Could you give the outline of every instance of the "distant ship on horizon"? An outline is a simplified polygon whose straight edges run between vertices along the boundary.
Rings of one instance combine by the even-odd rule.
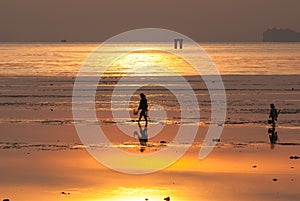
[[[300,32],[297,32],[291,29],[283,29],[273,28],[271,29],[267,29],[263,34],[263,42],[300,42]]]

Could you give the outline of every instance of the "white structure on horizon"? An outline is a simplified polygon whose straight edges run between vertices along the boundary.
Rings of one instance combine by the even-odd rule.
[[[182,49],[183,47],[183,39],[174,39],[174,48],[177,49],[178,45],[179,42],[179,48]]]

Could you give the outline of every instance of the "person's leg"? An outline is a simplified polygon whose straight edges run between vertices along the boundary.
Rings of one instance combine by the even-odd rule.
[[[143,110],[142,111],[141,113],[144,118],[146,123],[146,128],[148,123],[147,118],[147,111]]]
[[[272,117],[272,126],[275,127],[275,117]]]
[[[145,124],[146,128],[148,124],[147,116],[145,113],[144,117],[146,122],[146,126]]]
[[[141,111],[139,116],[138,123],[140,122],[143,115],[143,111]]]

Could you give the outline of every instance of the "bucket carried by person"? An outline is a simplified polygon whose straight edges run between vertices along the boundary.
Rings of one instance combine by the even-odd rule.
[[[137,109],[133,109],[133,113],[134,115],[138,115],[139,110]]]

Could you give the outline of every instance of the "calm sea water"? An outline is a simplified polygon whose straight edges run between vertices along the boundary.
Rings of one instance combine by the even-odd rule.
[[[35,43],[22,44],[10,43],[2,43],[0,46],[0,65],[1,75],[29,75],[34,76],[49,75],[74,76],[87,57],[94,49],[100,45],[96,43],[47,43],[43,44]],[[300,43],[199,43],[206,51],[216,65],[221,74],[300,74]],[[197,57],[194,50],[183,49],[192,59]],[[109,54],[114,54],[120,46],[119,44],[113,44]]]
[[[275,103],[281,111],[279,124],[291,128],[299,127],[300,99],[299,83],[300,67],[300,43],[203,43],[202,46],[215,63],[217,68],[221,72],[227,95],[227,115],[226,124],[254,124],[265,125],[268,114],[269,106],[271,102]],[[87,57],[99,44],[83,43],[60,43],[54,44],[0,44],[0,68],[2,77],[0,81],[0,123],[23,124],[72,124],[72,97],[74,78]],[[166,89],[155,85],[141,88],[133,94],[129,104],[129,108],[125,108],[122,99],[116,102],[115,107],[111,109],[112,99],[112,93],[117,83],[125,92],[131,87],[140,86],[143,81],[143,76],[129,83],[119,84],[117,75],[108,79],[104,79],[99,83],[96,96],[96,109],[98,113],[99,122],[105,124],[112,124],[117,123],[132,124],[131,119],[121,117],[112,119],[111,110],[131,110],[138,105],[140,91],[146,93],[149,100],[149,104],[152,112],[159,112],[161,108],[155,108],[156,104],[162,106],[169,115],[168,124],[177,124],[180,117],[180,108],[175,96]],[[201,114],[201,123],[210,124],[210,98],[205,83],[197,76],[189,76],[189,81],[197,97]],[[160,56],[161,53],[153,52],[146,55],[133,54],[131,59],[126,65],[142,65],[155,59],[159,64],[181,67],[180,61],[172,57]],[[120,46],[119,44],[113,44],[107,54],[115,54]],[[187,50],[188,55],[191,59],[198,57],[193,49]],[[115,64],[115,71],[121,70],[120,65]],[[165,84],[174,85],[172,78]],[[159,122],[162,120],[152,118],[152,122]],[[176,83],[175,87],[180,88],[182,83]],[[175,94],[179,96],[184,96],[187,94]],[[121,59],[119,63],[125,63]],[[78,110],[84,109],[78,106]],[[88,103],[82,102],[83,106]]]

